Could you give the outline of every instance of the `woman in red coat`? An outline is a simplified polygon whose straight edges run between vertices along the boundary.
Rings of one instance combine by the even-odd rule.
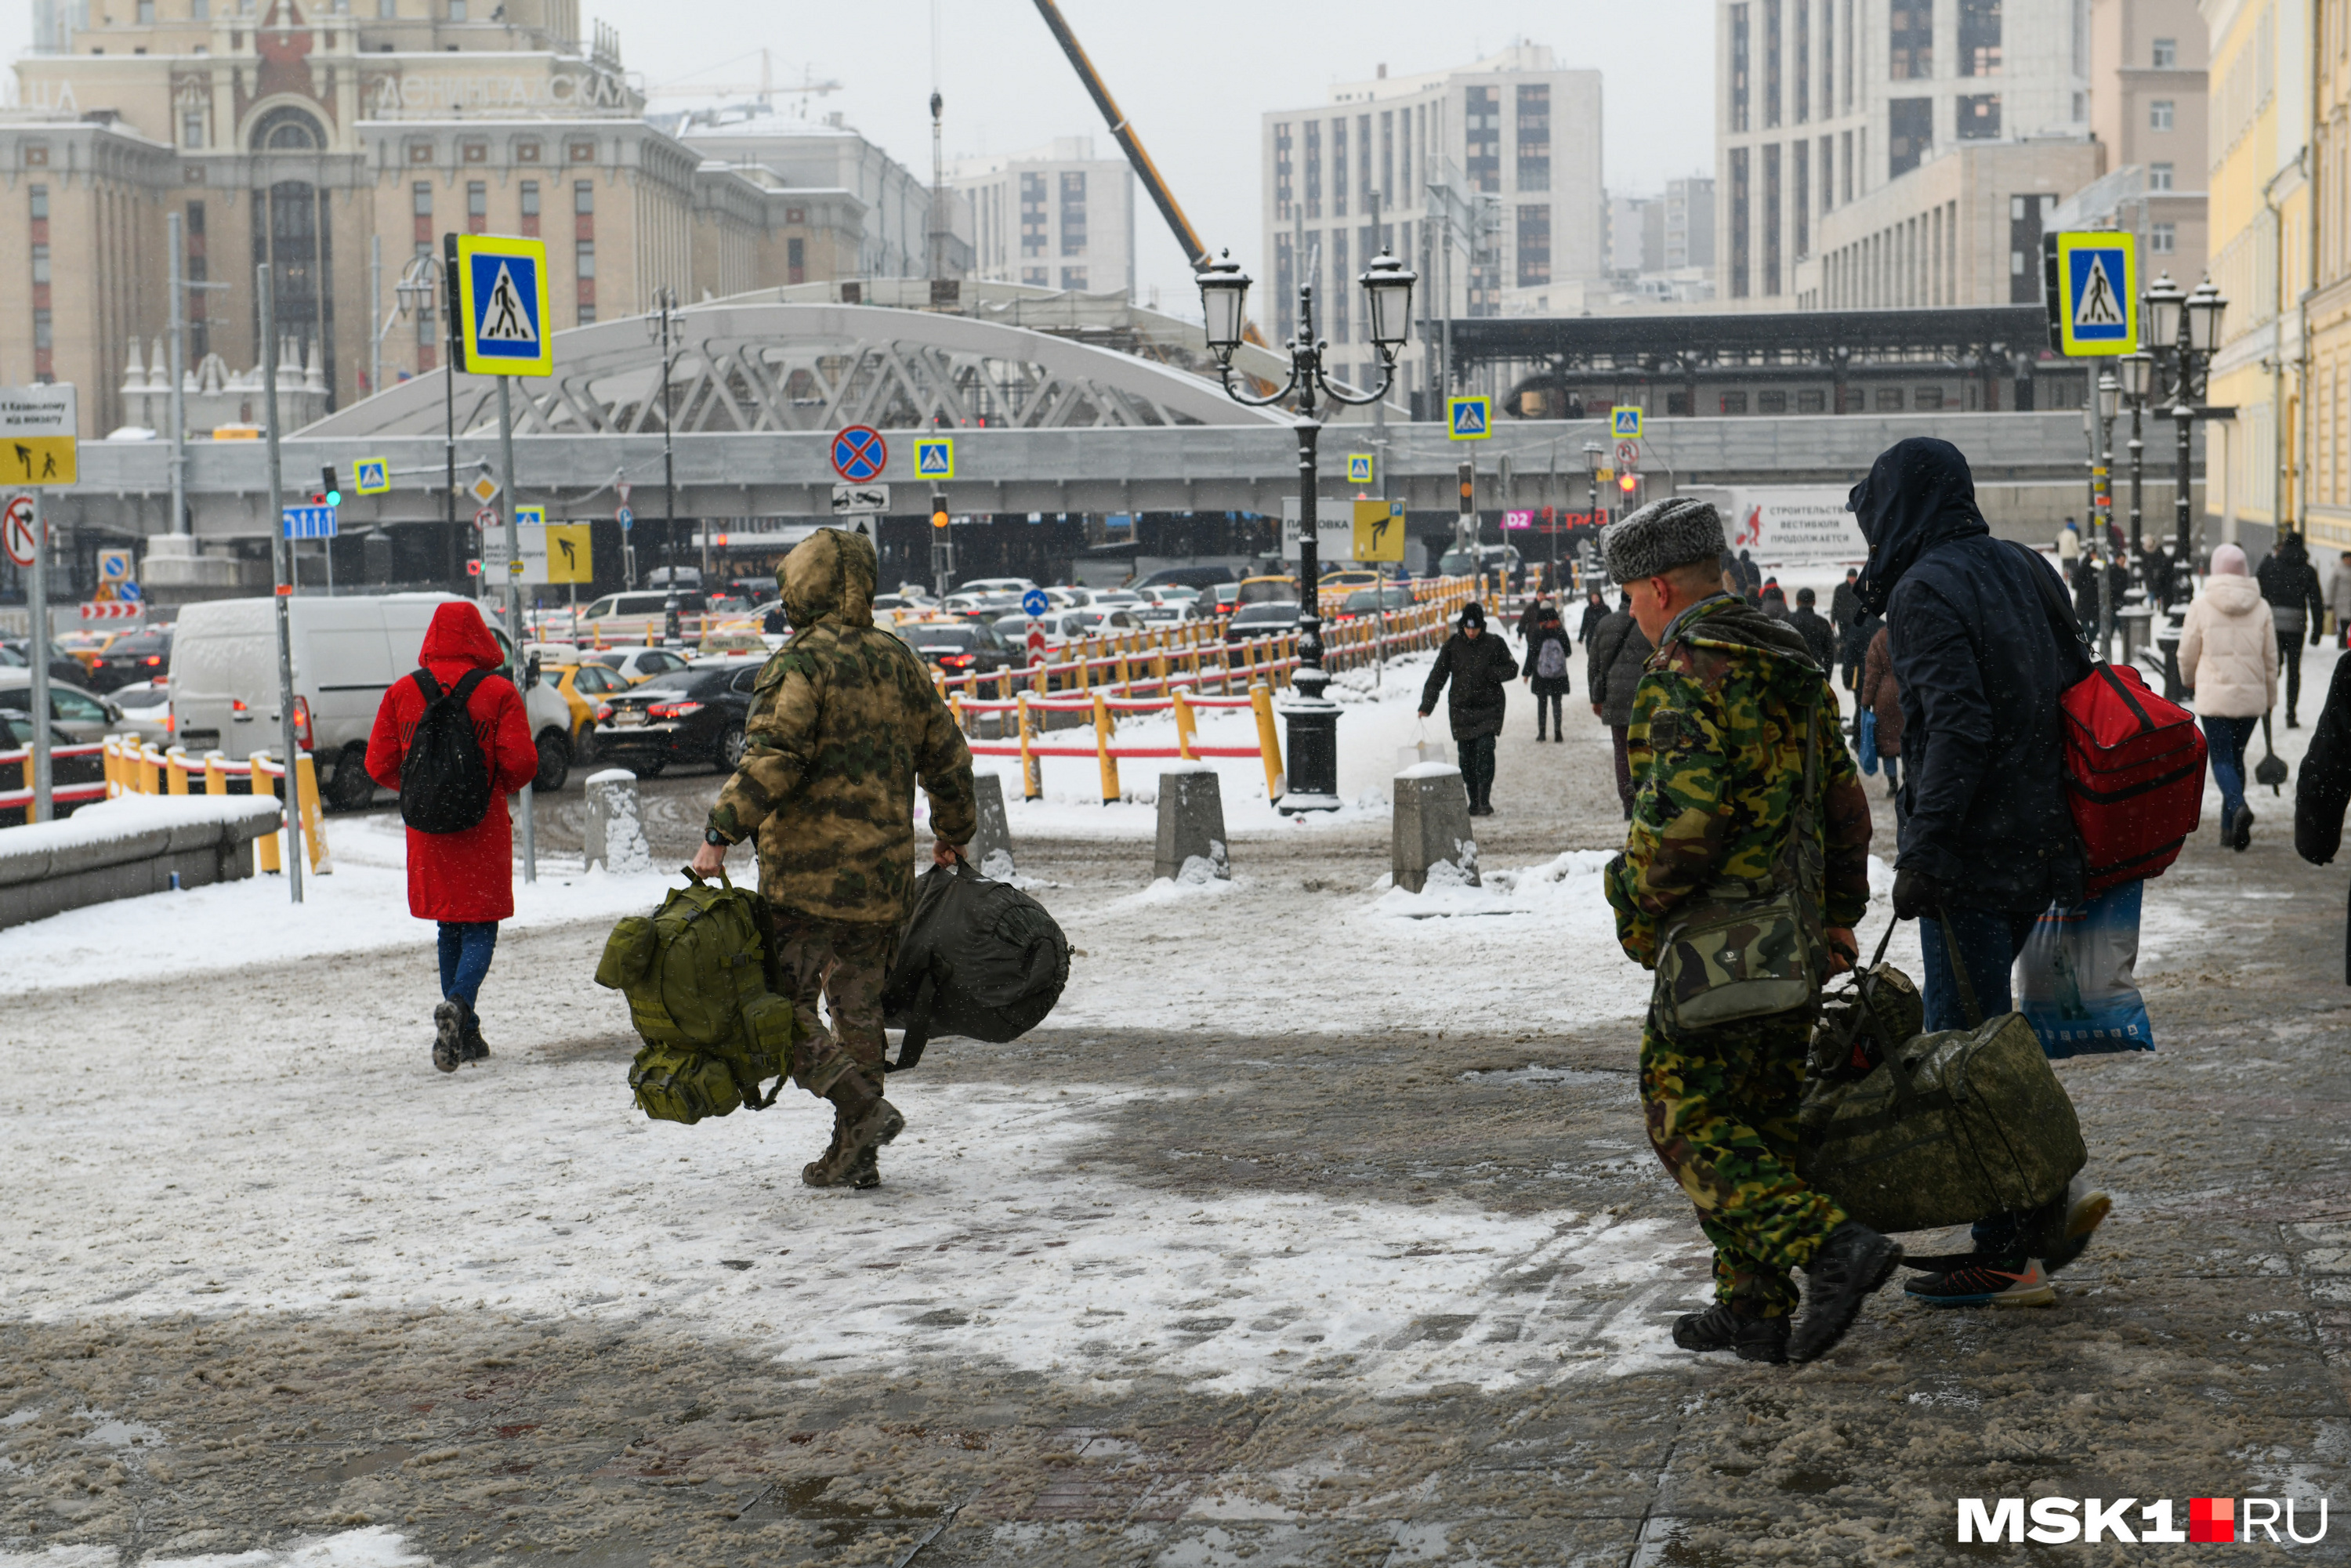
[[[452,833],[407,831],[408,894],[413,915],[439,922],[439,956],[443,999],[435,1008],[434,1065],[444,1072],[489,1054],[474,1009],[495,948],[498,922],[513,915],[511,829],[506,796],[534,779],[538,762],[521,695],[507,678],[492,672],[475,686],[465,706],[492,779],[489,807],[478,824]],[[500,650],[474,603],[452,601],[437,609],[421,648],[421,662],[443,692],[452,690],[472,670],[497,671],[503,664]],[[423,688],[410,676],[392,685],[380,706],[366,754],[366,772],[381,786],[398,790],[412,737],[428,706]]]

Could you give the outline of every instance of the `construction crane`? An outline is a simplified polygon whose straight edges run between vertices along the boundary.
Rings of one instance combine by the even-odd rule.
[[[1196,273],[1213,259],[1164,181],[1126,117],[1123,113],[1053,0],[1035,0],[1037,9],[1075,70],[1160,214],[1171,228],[1185,256]]]
[[[806,98],[841,91],[844,84],[837,80],[818,81],[812,68],[803,68],[801,82],[776,85],[770,51],[764,47],[757,51],[760,61],[759,80],[756,83],[706,83],[686,78],[646,88],[645,97],[730,97],[756,95],[763,105],[769,104],[777,92],[802,98],[804,110]],[[723,67],[750,57],[747,53],[720,63]]]

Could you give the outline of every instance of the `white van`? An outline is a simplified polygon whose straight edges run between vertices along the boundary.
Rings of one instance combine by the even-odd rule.
[[[375,785],[364,770],[364,753],[376,712],[388,687],[418,668],[420,646],[434,612],[445,602],[476,603],[445,594],[413,593],[381,596],[294,597],[288,602],[297,729],[319,764],[320,794],[329,807],[355,810],[371,803]],[[171,655],[172,726],[178,743],[195,756],[215,748],[235,761],[257,750],[279,751],[282,736],[274,600],[264,598],[198,602],[181,610]],[[553,685],[533,681],[526,689],[526,710],[539,754],[537,790],[560,789],[572,760],[569,706]],[[505,631],[486,613],[486,621],[503,652],[513,657]]]

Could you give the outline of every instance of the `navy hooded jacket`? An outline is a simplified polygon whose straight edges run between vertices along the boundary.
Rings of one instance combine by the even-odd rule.
[[[2023,914],[2082,897],[2082,860],[2062,778],[2061,695],[2088,672],[2087,656],[2068,631],[2062,635],[2033,574],[2049,570],[2029,549],[1994,540],[1975,503],[1971,474],[1963,455],[1947,441],[1907,438],[1882,454],[1848,501],[1872,551],[1857,587],[1865,610],[1885,614],[1905,718],[1903,808],[1896,866],[1931,877],[1953,906]]]

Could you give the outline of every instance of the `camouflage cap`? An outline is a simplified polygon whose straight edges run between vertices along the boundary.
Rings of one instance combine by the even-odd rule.
[[[1641,507],[1603,531],[1602,545],[1610,577],[1620,584],[1663,574],[1686,565],[1717,560],[1728,548],[1719,514],[1712,505],[1693,497],[1675,497]]]

